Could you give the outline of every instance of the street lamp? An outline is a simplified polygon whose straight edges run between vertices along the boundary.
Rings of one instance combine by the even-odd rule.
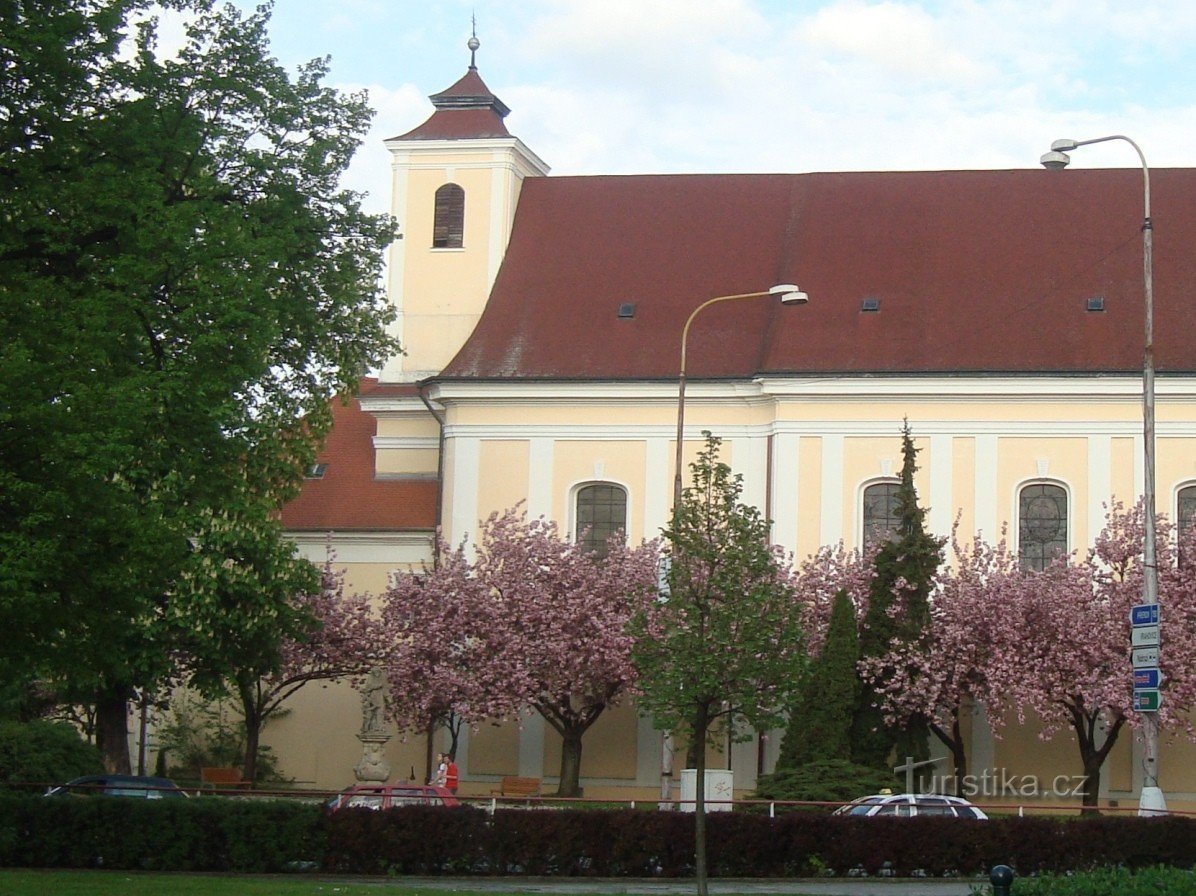
[[[681,341],[678,387],[675,472],[673,503],[674,513],[681,502],[682,490],[683,442],[686,381],[686,352],[689,329],[694,320],[703,310],[716,303],[774,295],[779,297],[782,304],[805,304],[810,298],[794,284],[780,284],[763,291],[714,297],[697,306],[689,316],[684,326]]]
[[[1154,605],[1158,603],[1158,581],[1156,543],[1155,418],[1155,402],[1153,332],[1152,220],[1151,215],[1149,168],[1141,148],[1131,138],[1121,135],[1111,135],[1087,140],[1060,139],[1053,142],[1050,151],[1041,157],[1040,162],[1049,169],[1062,170],[1071,162],[1067,153],[1085,145],[1117,140],[1125,141],[1135,150],[1141,162],[1144,188],[1143,251],[1144,291],[1144,345],[1143,368],[1144,484],[1143,604]],[[1144,760],[1144,778],[1139,807],[1139,815],[1152,815],[1166,811],[1165,797],[1158,785],[1158,761],[1159,729],[1157,711],[1143,712]]]
[[[675,467],[673,509],[675,515],[682,499],[682,479],[686,374],[686,358],[688,334],[691,325],[700,312],[715,303],[774,295],[779,297],[782,304],[804,305],[809,299],[808,295],[792,284],[780,284],[763,291],[714,297],[697,306],[690,314],[684,326],[681,341],[678,387]],[[672,770],[672,748],[671,733],[665,732],[662,743],[661,806],[667,806],[670,795]]]

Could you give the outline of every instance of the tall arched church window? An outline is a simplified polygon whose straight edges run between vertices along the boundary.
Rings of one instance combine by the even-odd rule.
[[[621,486],[604,483],[599,483],[581,487],[576,493],[576,526],[578,542],[582,548],[599,556],[607,556],[607,541],[614,533],[626,531],[627,513],[627,493]]]
[[[1057,485],[1041,483],[1024,486],[1019,493],[1019,557],[1023,568],[1041,571],[1057,558],[1066,554],[1068,547],[1068,501],[1065,489]]]
[[[1176,518],[1180,531],[1186,531],[1196,524],[1196,485],[1188,485],[1179,489],[1177,497],[1177,511]]]
[[[898,505],[899,481],[886,481],[871,484],[864,489],[862,502],[863,546],[866,551],[883,542],[894,538],[899,528],[900,518]]]
[[[1191,551],[1184,546],[1185,536],[1191,537],[1191,531],[1196,525],[1196,485],[1187,485],[1180,488],[1177,494],[1176,518],[1177,530],[1181,545],[1179,560],[1185,566],[1189,565],[1193,559],[1190,555]]]
[[[465,194],[463,189],[456,184],[448,183],[438,188],[435,195],[434,223],[432,248],[460,248],[463,244],[463,233]]]

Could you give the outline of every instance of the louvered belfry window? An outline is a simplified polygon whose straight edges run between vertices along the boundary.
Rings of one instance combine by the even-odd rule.
[[[432,248],[461,248],[463,243],[464,204],[465,198],[463,189],[454,183],[442,185],[435,193],[435,202],[433,238]]]

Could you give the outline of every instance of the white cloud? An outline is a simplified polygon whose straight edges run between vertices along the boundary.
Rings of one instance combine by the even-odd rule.
[[[921,4],[889,2],[866,3],[861,0],[841,0],[817,11],[802,28],[803,40],[811,50],[845,57],[851,61],[877,67],[882,76],[898,76],[916,81],[932,81],[950,84],[979,82],[988,79],[990,72],[972,56],[961,49],[959,40],[948,22],[934,18]]]

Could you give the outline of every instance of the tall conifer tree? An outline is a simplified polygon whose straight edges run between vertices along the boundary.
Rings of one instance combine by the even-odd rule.
[[[931,535],[925,529],[925,510],[919,507],[914,480],[917,450],[914,445],[909,425],[905,420],[902,433],[903,462],[897,500],[898,525],[890,540],[877,552],[868,608],[860,630],[859,645],[861,658],[881,657],[897,644],[913,642],[930,623],[929,597],[942,556],[945,539]],[[860,690],[852,726],[853,760],[861,764],[882,767],[896,748],[899,758],[910,756],[921,759],[928,755],[926,722],[916,717],[899,728],[886,725],[877,685],[865,683]]]
[[[794,768],[815,761],[827,759],[851,760],[851,733],[853,716],[861,687],[856,669],[859,656],[859,647],[855,606],[846,590],[840,590],[835,596],[825,644],[804,678],[800,697],[792,711],[777,763],[777,769]]]

